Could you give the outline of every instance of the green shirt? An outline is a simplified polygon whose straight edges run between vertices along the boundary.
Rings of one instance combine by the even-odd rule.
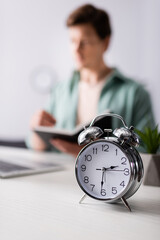
[[[141,131],[146,125],[150,124],[151,127],[155,127],[155,123],[149,94],[142,85],[124,76],[115,68],[110,75],[106,78],[106,82],[102,90],[100,95],[98,104],[97,115],[105,112],[106,110],[110,110],[110,112],[118,114],[122,116],[126,123],[128,127],[133,126]],[[78,85],[80,80],[80,76],[79,72],[75,71],[72,77],[69,81],[61,82],[53,89],[48,106],[47,106],[46,110],[55,117],[57,122],[55,127],[62,129],[73,130],[76,125],[77,110],[78,98]],[[113,129],[118,128],[123,126],[119,119],[112,119],[112,125]],[[28,147],[31,147],[30,140],[31,136],[27,139],[26,143]],[[52,146],[52,150],[56,150]],[[87,104],[83,107],[87,107]]]
[[[128,127],[133,126],[142,131],[144,127],[149,124],[152,126],[155,126],[150,97],[148,93],[142,85],[124,76],[115,68],[112,73],[106,78],[106,82],[101,92],[98,104],[97,114],[105,113],[105,110],[110,110],[110,112],[115,113],[121,115],[124,119]],[[78,99],[78,85],[80,80],[80,76],[79,72],[75,71],[72,77],[69,81],[59,83],[55,89],[54,87],[48,107],[46,109],[49,113],[53,114],[57,121],[56,127],[71,130],[76,126],[77,109]],[[113,129],[122,126],[121,121],[117,119],[113,119]],[[87,107],[87,104],[83,107]]]

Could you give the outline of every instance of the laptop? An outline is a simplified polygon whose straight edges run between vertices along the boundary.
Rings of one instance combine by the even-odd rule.
[[[49,172],[58,171],[63,169],[62,165],[58,163],[58,155],[59,154],[55,155],[50,154],[50,156],[46,158],[46,155],[42,153],[37,153],[31,152],[27,150],[11,151],[7,148],[3,149],[0,149],[0,178],[8,178],[27,175],[43,173]]]

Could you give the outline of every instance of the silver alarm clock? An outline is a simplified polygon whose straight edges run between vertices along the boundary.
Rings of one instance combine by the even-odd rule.
[[[126,200],[130,197],[137,191],[141,184],[143,176],[143,165],[142,160],[138,152],[135,148],[139,145],[139,140],[137,136],[134,132],[134,127],[128,127],[123,119],[120,115],[114,114],[104,114],[98,116],[94,118],[89,127],[80,133],[78,140],[79,145],[85,145],[83,149],[79,153],[76,160],[76,164],[75,169],[76,173],[76,177],[79,185],[85,194],[80,202],[83,200],[86,195],[98,200],[108,202],[117,202],[121,200],[130,211],[132,211]],[[121,120],[124,126],[119,129],[115,129],[113,132],[114,137],[109,137],[100,138],[104,132],[111,132],[111,129],[102,129],[94,125],[97,120],[107,116],[117,118]]]

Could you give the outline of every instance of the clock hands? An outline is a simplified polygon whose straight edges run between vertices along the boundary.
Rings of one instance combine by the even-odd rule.
[[[111,170],[119,166],[112,166],[107,168],[103,167],[101,170],[101,168],[97,168],[96,170],[100,170],[104,172],[110,170],[111,168]]]
[[[112,166],[107,168],[103,167],[102,169],[100,168],[95,169],[98,170],[102,171],[102,175],[101,186],[101,191],[102,191],[104,183],[104,180],[106,183],[106,174],[105,174],[107,170],[110,170],[111,168],[111,170],[119,166]]]
[[[123,170],[119,169],[119,170],[114,169],[120,166],[111,166],[107,168],[106,167],[100,168],[96,168],[96,170],[98,170],[102,171],[101,187],[101,193],[103,189],[104,182],[106,182],[106,171],[125,171],[125,169]]]
[[[108,168],[103,167],[102,169],[95,169],[98,170],[102,170],[102,174],[101,187],[101,191],[103,189],[104,181],[106,182],[106,173],[105,175],[106,170],[113,169],[119,166],[112,166]]]

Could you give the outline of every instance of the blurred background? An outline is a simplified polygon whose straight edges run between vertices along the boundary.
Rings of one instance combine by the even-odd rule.
[[[0,139],[18,139],[23,138],[27,135],[29,128],[29,122],[31,117],[36,110],[41,109],[46,105],[49,95],[51,86],[54,86],[55,82],[67,80],[71,75],[74,65],[70,54],[68,32],[65,26],[65,21],[69,13],[77,7],[85,3],[91,3],[98,7],[103,8],[110,14],[113,31],[112,42],[110,46],[109,51],[105,58],[111,66],[116,66],[126,75],[144,84],[148,90],[150,92],[157,124],[160,124],[159,96],[160,80],[160,0],[94,0],[88,2],[81,0],[61,0],[57,1],[51,0],[0,0]]]

